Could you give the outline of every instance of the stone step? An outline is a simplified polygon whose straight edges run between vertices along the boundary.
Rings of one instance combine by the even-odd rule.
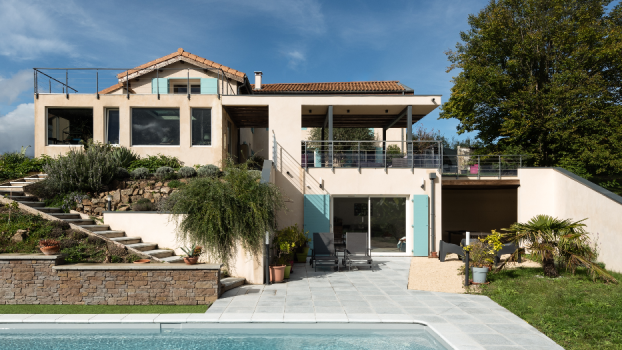
[[[25,201],[32,202],[37,202],[38,200],[38,198],[34,196],[15,195],[12,195],[8,197],[9,199],[20,202],[27,202]]]
[[[162,260],[169,263],[184,263],[183,257],[179,256],[168,256],[170,257],[165,257],[160,259]]]
[[[53,207],[35,207],[33,208],[44,213],[50,213],[48,214],[57,213],[63,213],[63,211],[61,208]],[[26,201],[25,203],[27,203]]]
[[[143,253],[159,258],[162,258],[169,257],[175,254],[173,250],[165,249],[155,249],[157,250],[153,250],[143,251]]]
[[[82,219],[78,218],[72,219],[65,219],[63,218],[62,220],[71,224],[73,224],[81,226],[85,225],[89,225],[98,226],[96,225],[95,225],[95,221],[91,219]]]
[[[38,182],[43,180],[45,178],[32,177],[29,177],[22,179],[27,182]]]
[[[90,231],[100,233],[96,231],[106,231],[110,230],[110,229],[109,225],[104,225],[84,224],[78,224],[78,226],[79,226]]]
[[[67,213],[59,212],[61,213],[55,212],[54,213],[50,213],[50,215],[61,219],[82,219],[81,214],[73,213]],[[84,219],[82,220],[91,220],[89,219]]]
[[[13,187],[22,187],[30,184],[29,182],[21,181],[18,181],[14,182],[10,182],[10,186]]]
[[[112,238],[116,238],[125,237],[125,231],[109,230],[102,230],[96,231],[89,229],[91,231],[99,235],[112,239]],[[85,228],[87,228],[84,226],[80,226]],[[106,226],[108,225],[103,225]]]
[[[22,188],[15,186],[0,186],[0,195],[19,196],[24,196],[24,192]]]
[[[127,244],[127,246],[140,251],[153,251],[157,249],[158,245],[157,243],[142,242],[142,243]]]
[[[30,207],[37,208],[37,210],[39,210],[43,209],[44,206],[45,208],[45,204],[44,202],[26,201],[16,201],[18,202],[21,204],[22,204],[26,205]]]
[[[109,237],[111,236],[105,236],[107,237],[114,241],[121,243],[125,245],[129,245],[137,243],[141,243],[142,239],[141,237],[132,237],[118,236],[111,238]],[[112,232],[124,232],[122,231],[109,231]],[[106,231],[99,231],[102,232],[108,232]]]
[[[245,278],[241,277],[228,277],[220,279],[222,293],[245,284]]]

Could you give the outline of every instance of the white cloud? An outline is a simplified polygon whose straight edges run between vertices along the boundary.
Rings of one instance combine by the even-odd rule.
[[[27,154],[32,156],[34,153],[34,103],[19,104],[16,109],[4,116],[0,116],[0,153],[19,151],[22,146],[26,147],[30,145],[32,147],[28,149]]]
[[[14,102],[19,96],[23,92],[33,89],[33,70],[21,70],[16,73],[10,78],[6,78],[0,77],[0,102],[10,104]]]
[[[297,68],[298,66],[306,61],[306,55],[300,50],[290,50],[292,51],[288,51],[284,52],[284,55],[288,58],[289,62],[288,61],[288,66],[293,69]]]

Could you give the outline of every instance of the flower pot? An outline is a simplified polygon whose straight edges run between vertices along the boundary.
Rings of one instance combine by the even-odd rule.
[[[48,255],[56,255],[60,250],[60,246],[49,246],[47,247],[40,247],[40,251],[41,250],[43,254]]]
[[[188,265],[193,265],[197,263],[198,259],[198,257],[184,257],[184,262]]]
[[[284,277],[285,279],[289,279],[290,277],[291,270],[291,266],[286,266],[284,270]]]
[[[285,270],[285,265],[280,265],[278,266],[270,266],[270,274],[271,282],[278,283],[279,283],[283,282]]]
[[[307,246],[302,248],[302,253],[306,256],[308,256],[308,253],[310,248]]]
[[[298,253],[296,254],[297,258],[297,261],[300,263],[306,263],[307,255],[309,253]]]
[[[488,267],[472,267],[473,277],[473,282],[482,284],[486,282]]]

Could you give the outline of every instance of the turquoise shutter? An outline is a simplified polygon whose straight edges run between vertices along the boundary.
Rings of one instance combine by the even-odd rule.
[[[218,79],[216,78],[201,78],[200,81],[200,93],[203,94],[216,94],[218,93],[217,88],[217,83]]]
[[[428,210],[428,195],[413,195],[413,207],[414,211],[413,218],[413,256],[428,256],[428,246],[429,238],[428,219],[429,215]]]
[[[383,163],[384,165],[384,157],[383,148],[381,147],[375,147],[376,151],[375,152],[375,158],[376,158],[375,162],[378,163]]]
[[[308,233],[308,237],[312,239],[314,232],[330,232],[330,195],[305,194],[304,197],[304,231]],[[313,247],[313,242],[311,242],[311,247]]]
[[[152,81],[152,91],[153,95],[158,93],[158,88],[160,89],[159,93],[162,94],[168,94],[169,89],[168,84],[168,78],[153,78]]]

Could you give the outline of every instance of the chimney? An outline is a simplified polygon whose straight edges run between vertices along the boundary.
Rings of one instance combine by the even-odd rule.
[[[255,84],[254,89],[257,90],[261,90],[262,86],[262,72],[260,71],[255,71]]]

